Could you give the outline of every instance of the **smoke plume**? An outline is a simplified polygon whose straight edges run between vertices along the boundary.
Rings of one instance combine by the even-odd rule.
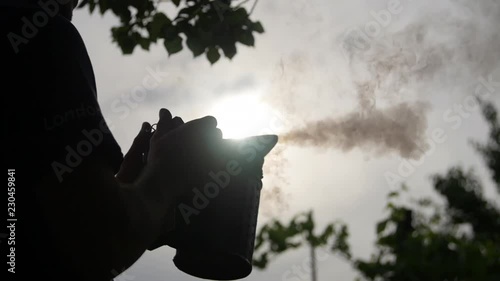
[[[431,7],[398,30],[387,30],[384,36],[374,39],[354,33],[343,37],[341,44],[349,61],[350,75],[358,104],[351,112],[339,117],[332,117],[308,123],[299,128],[294,128],[280,137],[282,142],[298,145],[340,149],[346,151],[357,148],[380,155],[395,152],[402,157],[409,158],[420,155],[426,148],[427,116],[431,106],[424,101],[435,95],[452,94],[472,94],[471,88],[477,82],[479,77],[490,75],[498,69],[500,64],[500,1],[450,1],[440,9],[436,7]]]
[[[328,119],[310,123],[301,128],[289,132],[282,137],[282,141],[299,145],[309,145],[326,148],[333,147],[346,151],[350,150],[357,147],[374,153],[378,155],[392,151],[399,153],[402,157],[411,157],[415,151],[426,149],[426,143],[423,137],[427,124],[425,115],[428,105],[421,103],[411,104],[403,103],[381,110],[374,110],[370,112],[368,118],[356,112],[350,114],[344,117],[335,119]]]

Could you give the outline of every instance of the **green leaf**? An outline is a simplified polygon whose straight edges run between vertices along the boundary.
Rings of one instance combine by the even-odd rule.
[[[230,43],[223,43],[225,44],[221,44],[220,46],[223,51],[225,56],[230,59],[232,59],[237,52],[235,45]]]
[[[90,14],[92,14],[96,6],[96,3],[94,1],[90,1],[92,2],[89,2],[89,10]]]
[[[387,196],[389,198],[397,197],[399,196],[399,192],[395,191],[390,192]]]
[[[255,41],[253,36],[252,33],[248,32],[242,32],[238,37],[238,41],[245,45],[250,46],[254,46]]]
[[[119,41],[118,42],[122,50],[123,54],[132,54],[135,47],[137,43],[138,42],[129,37],[124,37]]]
[[[243,8],[239,8],[237,9],[232,11],[228,11],[225,15],[226,15],[226,20],[229,24],[236,25],[243,25],[248,19],[248,15],[247,11]]]
[[[376,226],[376,230],[377,234],[379,234],[384,231],[387,225],[388,221],[386,220],[379,222]]]
[[[224,18],[224,13],[229,9],[230,9],[229,5],[228,5],[224,3],[220,0],[216,0],[211,2],[218,16],[220,21],[222,21]]]
[[[204,53],[205,51],[205,45],[204,47],[202,43],[197,37],[191,36],[187,38],[186,43],[188,47],[192,52],[194,56],[195,57],[196,57]]]
[[[346,225],[342,225],[338,231],[333,244],[331,248],[332,251],[338,251],[343,254],[349,259],[351,258],[350,247],[348,243],[347,242],[347,238],[349,237],[349,233]]]
[[[129,34],[129,27],[125,26],[121,26],[119,27],[113,27],[111,31],[112,31],[112,36],[114,41],[118,44],[121,49],[123,54],[131,54],[133,51],[138,42],[134,36],[136,34]]]
[[[150,37],[152,40],[156,40],[161,34],[162,29],[167,25],[170,25],[171,22],[169,18],[164,14],[160,12],[159,12],[154,15],[152,20],[148,25],[148,29]]]
[[[178,52],[182,50],[182,39],[178,34],[174,39],[170,40],[165,39],[164,41],[164,45],[169,55],[169,56]]]
[[[103,14],[105,13],[108,8],[109,10],[109,3],[108,1],[110,0],[99,0],[98,2],[100,10],[100,13]]]
[[[253,265],[258,268],[262,269],[266,267],[268,263],[268,255],[267,253],[263,253],[260,257],[260,258],[258,257],[253,260]]]
[[[221,56],[217,48],[213,47],[210,47],[206,55],[210,63],[213,64],[219,60]]]
[[[314,221],[312,217],[312,212],[309,212],[307,215],[307,220],[302,224],[302,228],[309,233],[313,233],[312,232],[314,229]]]
[[[150,45],[151,41],[147,38],[141,38],[137,40],[139,41],[138,42],[141,47],[145,50],[149,50]]]
[[[175,5],[176,6],[178,7],[180,3],[180,0],[172,0],[172,1]]]
[[[252,25],[252,29],[258,33],[264,33],[264,29],[261,23],[259,22],[254,22]]]
[[[164,36],[165,40],[172,40],[178,37],[179,31],[176,26],[170,25],[166,25],[164,29]]]
[[[113,12],[119,16],[122,24],[129,24],[132,18],[132,15],[129,9],[127,8],[126,8],[122,11],[121,11],[118,13],[114,11]]]
[[[328,240],[334,233],[334,229],[333,224],[329,224],[331,225],[328,225],[320,236],[318,237],[320,245],[322,245],[326,244]]]

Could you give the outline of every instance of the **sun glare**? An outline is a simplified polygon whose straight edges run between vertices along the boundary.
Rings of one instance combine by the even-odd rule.
[[[218,126],[222,131],[225,138],[242,138],[254,135],[269,134],[277,134],[276,129],[279,122],[279,117],[275,111],[268,105],[260,101],[259,97],[255,95],[235,95],[237,96],[225,97],[215,102],[210,114],[217,118],[218,122]]]

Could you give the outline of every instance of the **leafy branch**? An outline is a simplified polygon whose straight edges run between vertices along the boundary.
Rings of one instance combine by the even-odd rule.
[[[217,62],[223,54],[227,58],[232,59],[237,52],[237,43],[251,47],[255,45],[254,33],[264,33],[264,29],[261,23],[250,19],[250,13],[242,6],[247,1],[243,1],[234,7],[231,0],[171,0],[172,4],[179,10],[174,18],[170,18],[158,8],[162,1],[156,0],[84,0],[78,8],[87,8],[91,14],[97,10],[103,15],[109,10],[120,18],[120,25],[112,28],[111,33],[113,41],[119,46],[123,54],[132,54],[136,47],[140,46],[143,50],[148,50],[152,44],[162,41],[169,56],[178,53],[186,46],[196,58],[204,54],[211,64]],[[252,10],[257,2],[255,0]]]

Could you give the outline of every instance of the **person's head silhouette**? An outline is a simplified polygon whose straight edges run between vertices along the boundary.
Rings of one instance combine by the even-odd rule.
[[[51,13],[58,14],[71,21],[73,14],[73,10],[78,6],[79,2],[85,2],[88,0],[5,0],[3,4],[8,4],[20,8],[40,8],[44,7],[50,9]]]
[[[60,8],[59,13],[64,17],[71,21],[72,19],[73,14],[73,10],[77,7],[80,0],[60,0],[56,2],[55,0],[51,0],[57,3],[62,3]]]

